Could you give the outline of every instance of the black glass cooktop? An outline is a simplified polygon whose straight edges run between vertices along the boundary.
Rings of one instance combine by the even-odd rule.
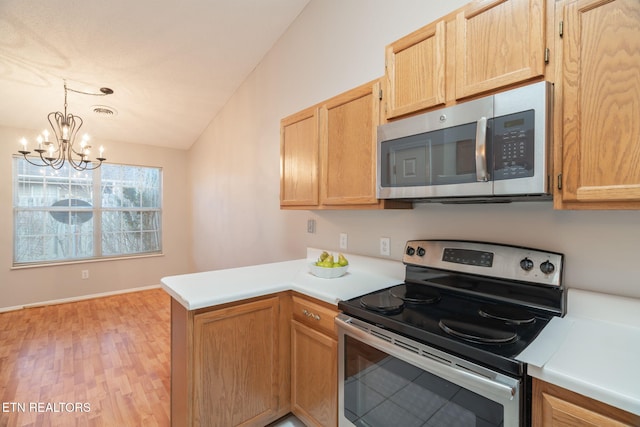
[[[338,306],[345,314],[358,318],[412,339],[457,355],[485,366],[513,375],[523,375],[525,366],[514,358],[535,338],[548,322],[553,315],[515,305],[431,287],[424,284],[409,284],[389,288],[349,300],[339,302]]]

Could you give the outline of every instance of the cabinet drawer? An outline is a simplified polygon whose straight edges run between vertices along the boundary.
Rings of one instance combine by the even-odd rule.
[[[301,323],[328,334],[334,337],[335,333],[334,319],[337,314],[337,311],[298,297],[293,296],[293,318]]]

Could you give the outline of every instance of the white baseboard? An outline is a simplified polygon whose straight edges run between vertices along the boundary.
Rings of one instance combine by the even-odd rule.
[[[100,293],[85,295],[74,297],[40,302],[18,306],[8,307],[0,307],[0,313],[18,310],[28,308],[32,308],[78,301],[109,296],[141,291],[160,288],[160,284],[134,288],[130,288],[122,290]]]

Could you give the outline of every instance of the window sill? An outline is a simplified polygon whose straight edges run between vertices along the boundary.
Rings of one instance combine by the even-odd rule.
[[[158,257],[164,256],[163,252],[159,253],[143,254],[138,255],[92,258],[77,260],[73,260],[54,262],[49,262],[15,265],[11,266],[9,270],[18,270],[34,268],[49,267],[67,265],[71,265],[91,263],[99,262],[127,260]]]

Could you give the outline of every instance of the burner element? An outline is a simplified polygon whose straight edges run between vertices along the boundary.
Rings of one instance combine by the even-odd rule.
[[[440,295],[438,291],[424,286],[412,284],[406,284],[393,287],[389,291],[392,296],[399,298],[409,304],[429,304],[437,302],[440,298]]]
[[[506,329],[504,324],[492,319],[470,318],[465,320],[451,319],[440,319],[439,324],[440,328],[447,333],[453,336],[477,343],[490,344],[504,344],[512,342],[517,339],[517,335],[515,331]]]
[[[500,320],[515,325],[528,324],[535,321],[535,315],[525,309],[502,305],[487,305],[480,308],[478,311],[482,317]]]
[[[388,292],[381,293],[367,295],[360,298],[360,305],[367,309],[385,314],[394,314],[402,311],[404,304],[403,300],[392,295]]]

